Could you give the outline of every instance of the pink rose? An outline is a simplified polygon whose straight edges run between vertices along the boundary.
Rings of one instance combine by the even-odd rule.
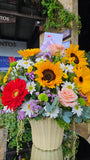
[[[60,44],[53,44],[50,46],[49,47],[51,51],[51,53],[53,56],[62,55],[64,54],[65,49],[64,45]]]
[[[11,63],[17,60],[13,57],[9,57],[9,63]]]
[[[76,101],[78,97],[75,92],[71,89],[69,89],[65,87],[63,87],[61,91],[58,91],[59,101],[63,106],[68,107],[73,107],[78,103],[74,101]]]

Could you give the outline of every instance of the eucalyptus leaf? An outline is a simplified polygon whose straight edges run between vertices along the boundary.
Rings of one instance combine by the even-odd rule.
[[[59,104],[59,97],[57,97],[59,96],[55,97],[53,103],[51,103],[55,106]]]
[[[44,112],[44,108],[42,108],[39,112],[39,114],[42,114]]]
[[[46,108],[47,112],[51,112],[52,108],[50,104],[47,102],[46,104]]]
[[[82,122],[82,118],[81,117],[77,117],[75,121],[78,123],[81,123]]]
[[[68,111],[65,111],[64,114],[64,116],[71,117],[72,117],[72,112]]]
[[[27,82],[28,82],[27,78],[24,76],[19,76],[19,78],[26,81]]]
[[[63,120],[67,123],[70,123],[70,118],[66,116],[63,116]]]

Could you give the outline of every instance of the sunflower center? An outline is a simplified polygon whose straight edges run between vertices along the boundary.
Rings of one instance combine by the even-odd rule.
[[[43,73],[43,77],[42,80],[47,80],[48,83],[56,78],[56,76],[52,70],[46,69],[48,70],[45,70],[41,73]]]
[[[75,57],[74,63],[78,64],[79,62],[79,60],[77,56],[73,53],[71,53],[71,57]]]
[[[81,82],[83,82],[83,79],[80,75],[79,80]]]
[[[17,89],[15,89],[12,94],[12,97],[15,98],[18,96],[19,92],[19,90]]]

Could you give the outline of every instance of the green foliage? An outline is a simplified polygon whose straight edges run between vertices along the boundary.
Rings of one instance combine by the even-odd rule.
[[[31,140],[31,129],[30,124],[28,120],[29,119],[25,119],[20,121],[17,120],[17,112],[12,113],[14,114],[9,113],[7,114],[4,113],[0,115],[0,120],[1,124],[0,122],[0,127],[4,127],[8,129],[8,141],[7,139],[8,143],[8,147],[12,148],[17,147],[17,149],[18,151],[22,149],[22,144],[25,142],[30,142]]]
[[[71,12],[67,11],[69,10],[64,9],[62,4],[57,0],[42,0],[41,3],[43,7],[43,13],[47,20],[46,21],[44,25],[45,27],[46,32],[48,29],[50,32],[50,29],[53,29],[54,33],[56,29],[56,32],[60,31],[63,27],[66,28],[70,28],[75,30],[79,32],[77,33],[80,33],[81,25],[80,16],[75,16],[75,14]]]
[[[62,128],[66,129],[70,127],[70,125],[71,124],[67,123],[61,119],[59,118],[57,118],[55,119],[58,125]]]
[[[87,60],[89,68],[90,68],[90,50],[89,52],[85,52],[85,56],[87,57]]]
[[[73,132],[67,129],[64,131],[64,137],[62,145],[63,153],[65,159],[69,159],[70,160],[70,157],[72,160],[72,153],[73,155],[72,151],[73,137]],[[77,134],[76,136],[75,149],[75,153],[77,153],[79,145],[79,142]]]

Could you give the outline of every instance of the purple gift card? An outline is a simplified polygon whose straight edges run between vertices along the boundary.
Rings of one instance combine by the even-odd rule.
[[[44,41],[52,41],[54,43],[58,44],[62,44],[63,36],[63,34],[57,33],[45,32],[44,37]]]

